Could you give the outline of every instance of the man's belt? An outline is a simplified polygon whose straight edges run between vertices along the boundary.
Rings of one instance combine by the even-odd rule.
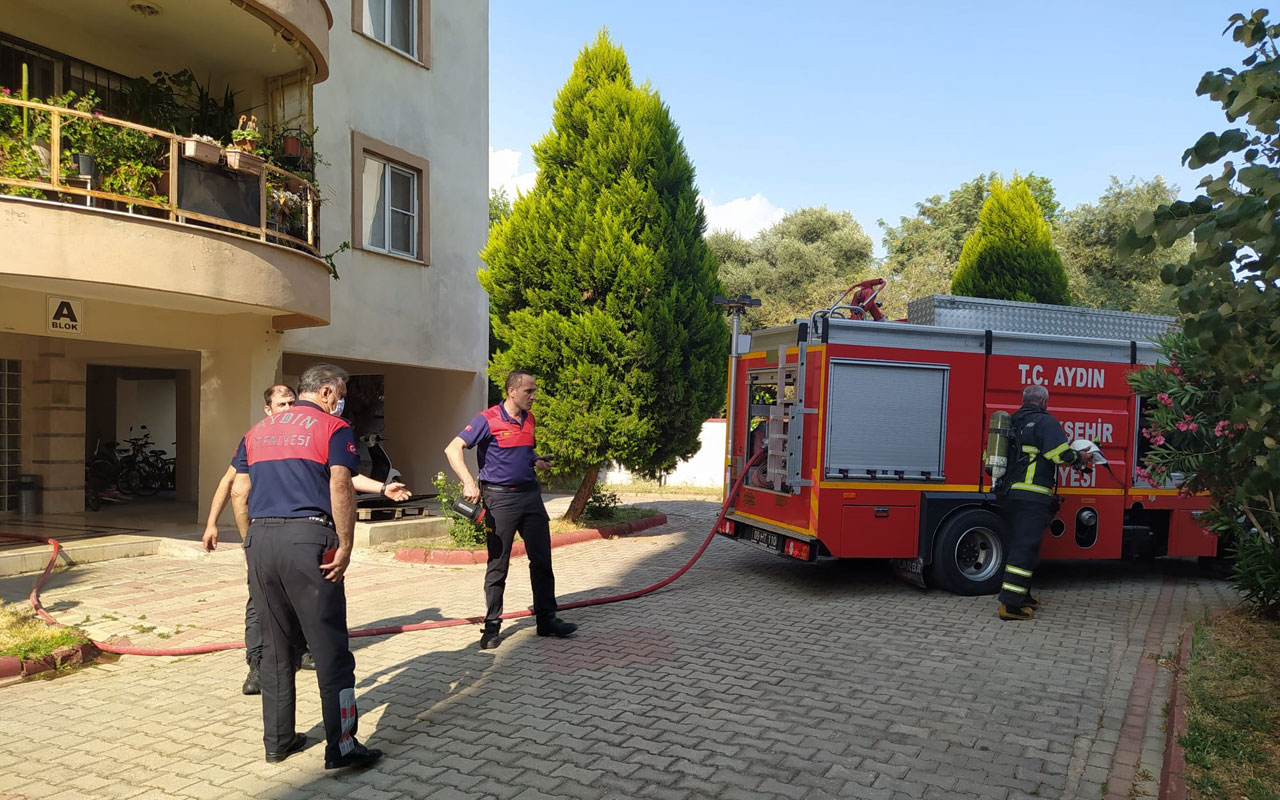
[[[306,521],[322,525],[332,529],[336,529],[333,519],[327,515],[322,514],[303,517],[267,517],[253,518],[250,520],[251,524],[261,522],[285,522]]]
[[[535,490],[540,488],[538,481],[532,480],[517,484],[498,484],[481,481],[482,488],[495,491],[504,492],[521,492]]]

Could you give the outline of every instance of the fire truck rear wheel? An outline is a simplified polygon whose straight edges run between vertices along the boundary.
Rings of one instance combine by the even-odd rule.
[[[961,595],[969,596],[993,594],[998,591],[1005,557],[1007,538],[1002,521],[998,515],[983,509],[971,509],[958,513],[942,525],[935,538],[933,562],[929,567],[929,583]]]

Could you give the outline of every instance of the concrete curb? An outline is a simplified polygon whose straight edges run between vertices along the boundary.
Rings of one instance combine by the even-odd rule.
[[[1186,786],[1185,779],[1186,765],[1180,738],[1186,731],[1186,694],[1181,690],[1179,677],[1188,668],[1195,626],[1193,622],[1184,632],[1170,692],[1169,711],[1166,726],[1165,756],[1162,767],[1158,800],[1184,800],[1186,796]]]
[[[0,657],[0,681],[13,678],[30,677],[63,666],[72,666],[92,663],[101,653],[92,642],[86,642],[79,645],[60,648],[48,656],[38,659],[23,660],[13,656]]]
[[[550,543],[553,548],[589,541],[602,540],[637,532],[666,524],[668,520],[665,514],[660,513],[652,516],[595,529],[583,529],[553,536]],[[461,565],[486,564],[488,557],[487,550],[428,550],[420,548],[398,548],[393,559],[406,562],[445,565]],[[525,557],[526,553],[525,544],[521,541],[513,544],[512,557]]]

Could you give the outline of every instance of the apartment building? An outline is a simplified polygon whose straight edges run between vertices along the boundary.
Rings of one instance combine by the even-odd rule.
[[[487,232],[488,6],[480,0],[5,0],[0,30],[0,511],[15,509],[21,475],[38,475],[44,514],[82,510],[86,458],[106,442],[126,440],[147,425],[154,445],[176,454],[175,513],[193,521],[224,471],[239,437],[261,414],[263,387],[293,380],[312,362],[336,362],[354,374],[347,411],[360,435],[382,434],[393,461],[417,489],[428,490],[446,442],[486,400],[487,300],[475,276]]]

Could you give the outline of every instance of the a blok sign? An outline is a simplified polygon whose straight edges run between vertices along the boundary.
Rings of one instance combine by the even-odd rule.
[[[77,335],[83,335],[84,307],[83,299],[47,296],[47,328],[50,333]]]

